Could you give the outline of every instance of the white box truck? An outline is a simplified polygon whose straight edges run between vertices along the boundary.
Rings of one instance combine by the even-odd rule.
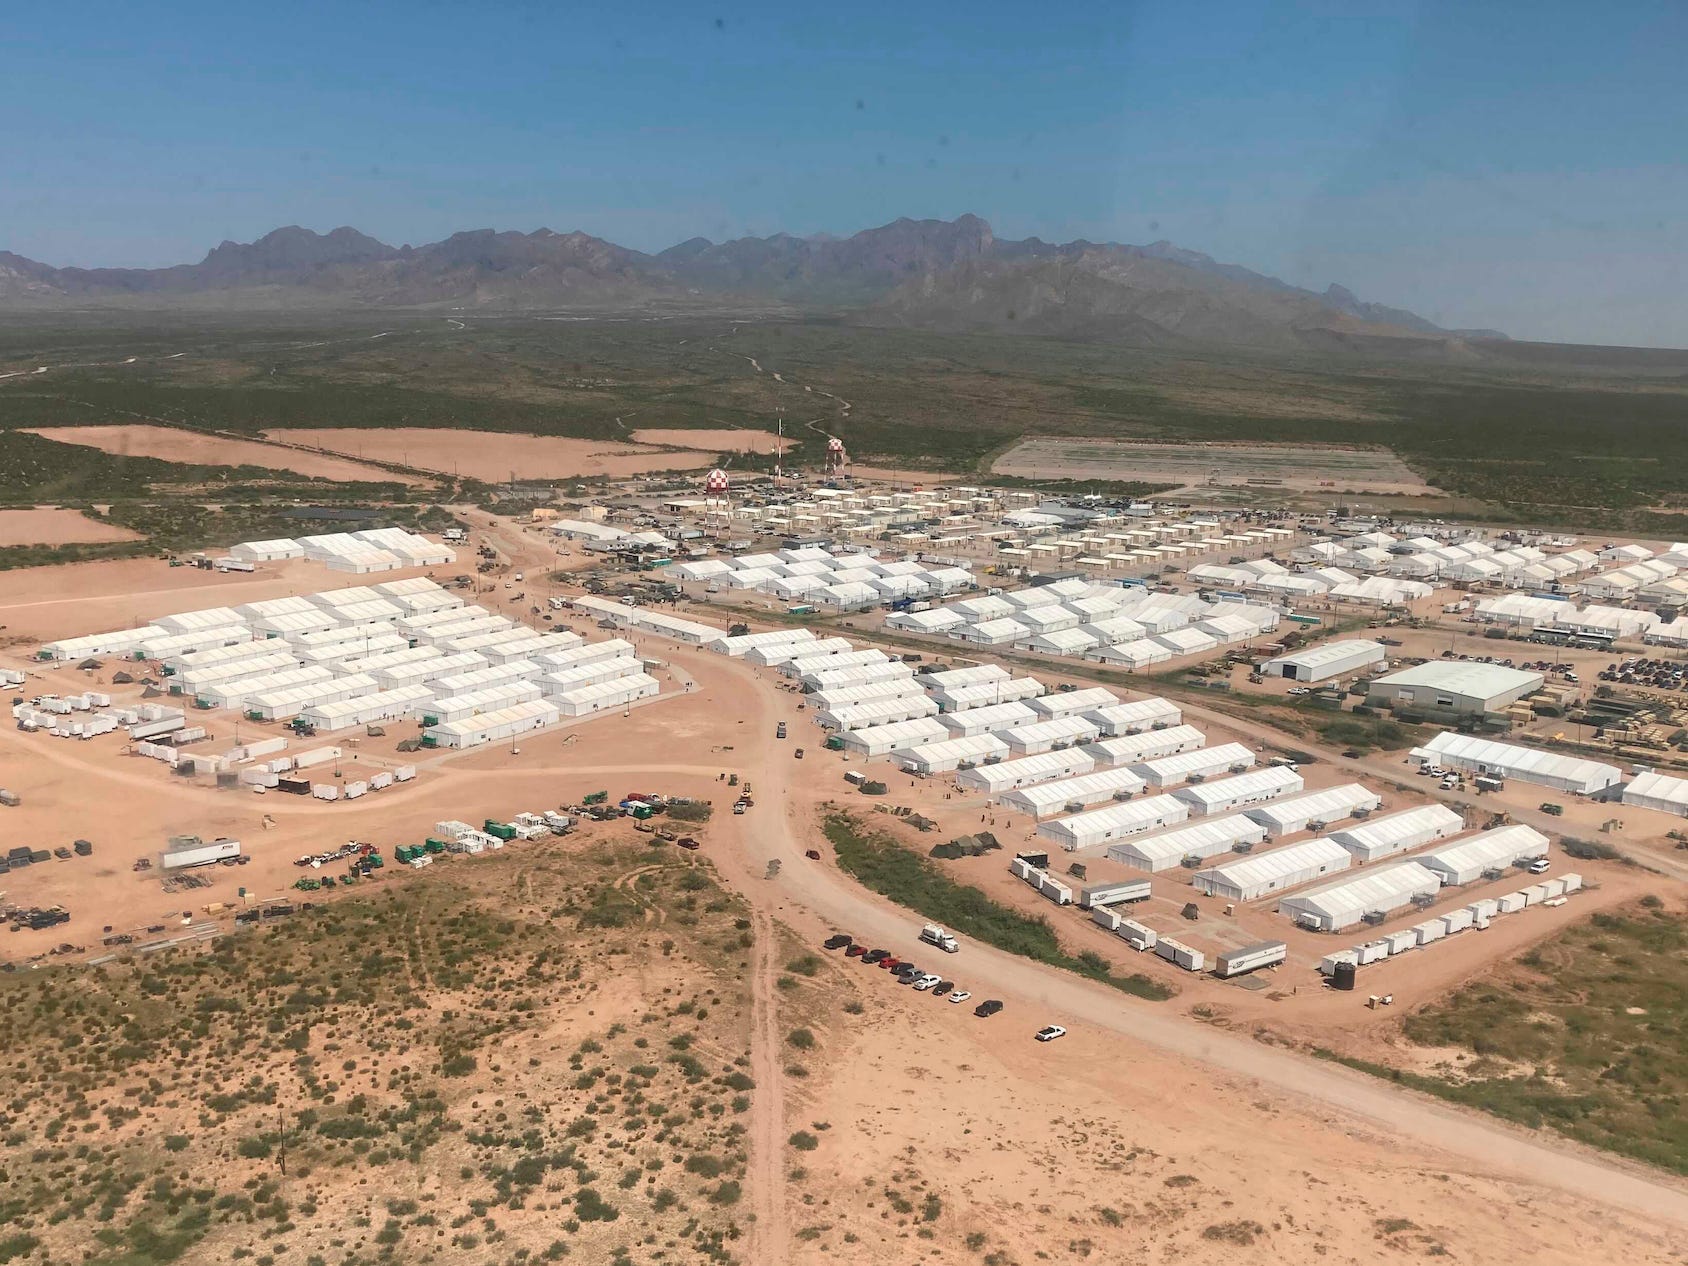
[[[935,946],[948,953],[958,952],[959,944],[956,938],[950,933],[938,925],[928,923],[923,926],[919,935],[919,940]]]

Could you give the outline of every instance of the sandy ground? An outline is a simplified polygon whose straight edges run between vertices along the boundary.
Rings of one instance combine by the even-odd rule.
[[[356,456],[379,456],[413,468],[495,482],[512,478],[561,478],[592,475],[622,477],[655,471],[698,468],[714,464],[714,454],[694,451],[668,451],[634,444],[443,428],[388,428],[377,430],[348,428],[282,429],[266,433],[272,440]]]
[[[1272,486],[1297,489],[1328,487],[1378,493],[1423,494],[1431,488],[1390,452],[1380,449],[1342,449],[1319,446],[1275,445],[1164,444],[1123,441],[1040,438],[1021,441],[993,464],[993,473],[1044,479],[1118,479],[1176,483],[1182,485],[1243,484],[1253,480],[1270,481]]]
[[[30,428],[30,432],[54,441],[91,447],[116,455],[147,457],[186,463],[219,466],[248,466],[291,471],[308,476],[346,482],[418,482],[412,477],[403,477],[379,468],[335,457],[302,452],[254,441],[217,437],[167,427],[138,424],[82,427]]]
[[[140,539],[139,534],[119,526],[96,521],[76,510],[55,508],[0,510],[0,547],[23,545],[53,545],[75,543],[121,542]]]
[[[784,1074],[783,1017],[792,1004],[766,984],[780,964],[759,951],[752,1058],[760,1092],[750,1130],[753,1223],[748,1261],[854,1261],[975,1260],[952,1241],[971,1230],[1016,1259],[1080,1260],[1082,1239],[1108,1259],[1279,1261],[1311,1254],[1354,1263],[1427,1253],[1436,1242],[1464,1260],[1587,1261],[1586,1244],[1599,1242],[1604,1260],[1672,1262],[1688,1223],[1688,1193],[1649,1172],[1402,1092],[1396,1087],[1253,1040],[1254,1027],[1356,1034],[1380,1020],[1358,997],[1320,993],[1304,960],[1259,994],[1173,972],[1183,992],[1171,1003],[1146,1003],[972,943],[942,965],[966,986],[1009,1005],[994,1021],[902,989],[852,963],[867,1011],[837,1018],[808,1078]],[[25,803],[3,813],[15,836],[54,846],[80,835],[95,841],[95,856],[48,863],[6,877],[7,899],[26,905],[61,900],[74,914],[67,927],[7,936],[7,957],[23,958],[63,941],[96,948],[104,929],[170,925],[245,886],[265,896],[287,891],[296,855],[356,838],[386,846],[419,840],[444,816],[473,820],[574,801],[587,791],[651,789],[727,801],[727,771],[752,782],[757,806],[743,818],[721,813],[705,831],[706,855],[753,904],[759,931],[784,923],[809,942],[838,926],[898,952],[916,953],[917,917],[861,890],[833,867],[816,823],[827,802],[845,797],[841,758],[821,751],[807,713],[765,673],[719,656],[638,637],[640,653],[663,660],[667,697],[632,711],[506,745],[425,757],[416,782],[356,802],[332,804],[184,786],[153,761],[120,755],[116,738],[76,743],[0,729],[0,766]],[[304,587],[293,573],[246,579],[67,567],[83,582],[64,586],[25,572],[27,606],[0,609],[0,622],[32,617],[56,622],[131,602],[156,612]],[[1605,873],[1598,893],[1395,963],[1405,972],[1396,996],[1415,1001],[1628,890]],[[172,895],[130,865],[178,831],[241,837],[256,859],[245,867],[207,872],[211,888]],[[939,1194],[955,1223],[931,1246],[900,1223],[885,1186],[908,1195],[917,1179]],[[945,797],[948,780],[895,780],[889,802],[915,804],[959,828],[985,810]],[[401,726],[360,743],[343,764],[347,777],[393,760]],[[1123,954],[1123,966],[1172,970],[1113,947],[1062,911],[1055,925],[1073,947]],[[1007,900],[1014,885],[1001,854],[968,864],[967,877]],[[1236,936],[1284,923],[1271,913],[1245,910],[1232,919]],[[818,1151],[799,1157],[782,1140],[820,1121]],[[1206,901],[1193,939],[1231,933]],[[1061,1044],[1037,1046],[1029,1033],[1049,1021],[1072,1030]],[[792,739],[773,741],[775,720],[791,722]],[[790,1166],[808,1166],[811,1181],[789,1180]],[[1224,725],[1190,718],[1219,739]],[[111,587],[153,580],[131,595]]]
[[[640,428],[631,432],[631,438],[637,443],[717,452],[770,453],[775,452],[780,438],[774,434],[759,430],[735,428],[709,429],[665,428]],[[803,441],[788,435],[784,438],[782,451],[790,451]]]

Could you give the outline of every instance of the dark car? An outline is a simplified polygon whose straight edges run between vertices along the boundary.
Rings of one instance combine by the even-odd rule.
[[[800,747],[794,750],[794,759],[802,759],[804,756],[804,749]]]
[[[851,944],[846,949],[846,957],[863,957],[867,952],[867,947],[857,944]]]
[[[978,1005],[975,1009],[975,1015],[981,1017],[988,1017],[993,1016],[1003,1010],[1004,1004],[999,1000],[988,1000]]]
[[[882,961],[890,957],[890,951],[884,949],[876,948],[866,953],[863,957],[863,961],[867,963],[877,965]]]
[[[785,722],[778,722],[776,730],[776,739],[785,739],[787,736],[787,726]]]
[[[947,980],[940,980],[930,991],[933,997],[943,997],[949,994],[954,987],[954,983]]]
[[[921,974],[921,969],[914,964],[909,962],[903,962],[894,969],[894,974],[900,978],[912,978]]]
[[[823,943],[823,948],[830,950],[841,948],[851,945],[852,939],[849,935],[840,933],[827,938]]]

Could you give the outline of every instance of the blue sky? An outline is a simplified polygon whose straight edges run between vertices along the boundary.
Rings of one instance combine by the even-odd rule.
[[[55,264],[150,266],[194,260],[222,239],[249,240],[281,224],[352,225],[390,242],[425,242],[468,227],[582,229],[648,251],[697,234],[850,232],[900,216],[984,215],[1001,236],[1174,242],[1318,288],[1337,280],[1364,298],[1406,306],[1449,324],[1494,326],[1523,337],[1688,347],[1688,86],[1682,73],[1688,6],[1681,3],[1277,3],[1213,0],[1198,4],[855,4],[809,15],[800,4],[360,3],[266,6],[90,2],[14,13],[0,83],[0,247]]]

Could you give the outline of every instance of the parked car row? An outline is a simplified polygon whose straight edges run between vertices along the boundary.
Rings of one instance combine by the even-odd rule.
[[[972,993],[933,973],[925,971],[912,962],[901,960],[890,951],[880,948],[871,949],[854,941],[850,934],[838,933],[826,939],[822,947],[828,950],[843,950],[846,956],[891,972],[900,983],[910,985],[917,991],[930,993],[935,997],[947,998],[952,1004],[964,1004],[972,998]],[[1004,1002],[996,999],[987,999],[974,1006],[974,1014],[982,1019],[991,1017],[1004,1010]],[[1052,1041],[1065,1035],[1066,1031],[1062,1026],[1051,1025],[1039,1030],[1035,1036],[1039,1042]]]

